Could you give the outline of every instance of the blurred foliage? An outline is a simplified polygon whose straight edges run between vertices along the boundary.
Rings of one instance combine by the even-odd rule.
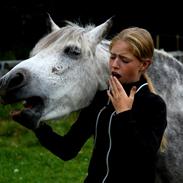
[[[6,114],[6,120],[5,118],[0,120],[0,147],[13,147],[24,146],[28,147],[32,146],[37,145],[38,142],[36,140],[33,134],[27,129],[16,122],[12,120],[8,117],[7,118],[8,114]],[[55,131],[60,134],[65,134],[69,129],[72,124],[77,118],[78,114],[77,112],[73,112],[73,113],[66,117],[61,120],[52,120],[45,122],[48,123],[54,130]],[[7,111],[11,109],[15,109],[15,108],[11,107],[7,109]],[[20,109],[20,106],[17,106],[16,105],[16,109],[19,107]]]
[[[43,183],[41,182],[49,183],[58,182],[69,183],[79,183],[83,182],[87,172],[87,169],[91,154],[93,143],[93,139],[90,138],[78,154],[74,159],[66,162],[60,159],[54,155],[46,149],[42,147],[36,137],[32,131],[25,128],[19,124],[11,120],[0,120],[0,148],[1,146],[0,155],[0,182],[3,183],[11,182],[16,183],[24,182],[35,183]],[[62,135],[67,132],[72,124],[76,119],[79,113],[73,113],[61,120],[51,120],[46,122],[58,133]]]
[[[12,48],[12,50],[6,50],[8,51],[2,50],[0,50],[0,61],[3,60],[3,61],[6,60],[20,60],[25,59],[29,57],[29,55],[31,48]]]
[[[21,110],[23,106],[23,104],[21,103],[15,103],[17,104],[13,104],[9,105],[11,104],[6,105],[0,104],[0,121],[4,119],[11,119],[10,113],[15,110]]]
[[[8,51],[4,52],[0,52],[0,61],[3,60],[15,60],[16,58],[15,53],[12,51]]]

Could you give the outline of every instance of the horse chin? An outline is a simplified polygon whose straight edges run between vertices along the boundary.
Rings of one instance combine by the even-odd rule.
[[[5,100],[4,99],[4,104],[9,104],[18,103],[22,101],[23,101],[23,106],[21,110],[15,110],[11,112],[12,119],[19,122],[20,121],[34,122],[35,124],[36,120],[38,122],[40,120],[44,106],[43,100],[42,98],[37,96],[33,96],[26,99],[25,98],[23,99]]]
[[[27,126],[31,126],[33,123],[35,127],[33,128],[35,128],[39,126],[39,120],[41,117],[41,113],[37,111],[35,111],[31,109],[25,108],[27,109],[24,109],[20,111],[13,111],[11,114],[13,120],[18,122],[22,124],[27,124],[25,123],[29,124],[27,123],[32,124]]]

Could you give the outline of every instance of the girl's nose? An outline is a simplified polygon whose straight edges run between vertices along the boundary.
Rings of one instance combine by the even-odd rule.
[[[119,67],[119,60],[117,56],[113,61],[112,59],[112,67]]]

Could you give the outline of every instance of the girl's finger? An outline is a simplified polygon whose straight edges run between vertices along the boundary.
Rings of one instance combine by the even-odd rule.
[[[113,92],[117,92],[118,90],[113,76],[110,77],[110,78],[112,90]]]
[[[136,91],[136,86],[133,86],[130,92],[129,98],[134,99],[134,98]]]
[[[121,94],[126,95],[126,93],[122,85],[119,81],[114,75],[113,78],[113,79],[115,83],[116,87],[120,93],[123,93]]]

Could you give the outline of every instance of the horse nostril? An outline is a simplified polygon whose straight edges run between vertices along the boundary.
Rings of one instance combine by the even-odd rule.
[[[15,89],[20,87],[24,85],[24,82],[25,78],[23,73],[19,72],[17,73],[15,73],[15,74],[11,79],[8,84],[8,89]]]

